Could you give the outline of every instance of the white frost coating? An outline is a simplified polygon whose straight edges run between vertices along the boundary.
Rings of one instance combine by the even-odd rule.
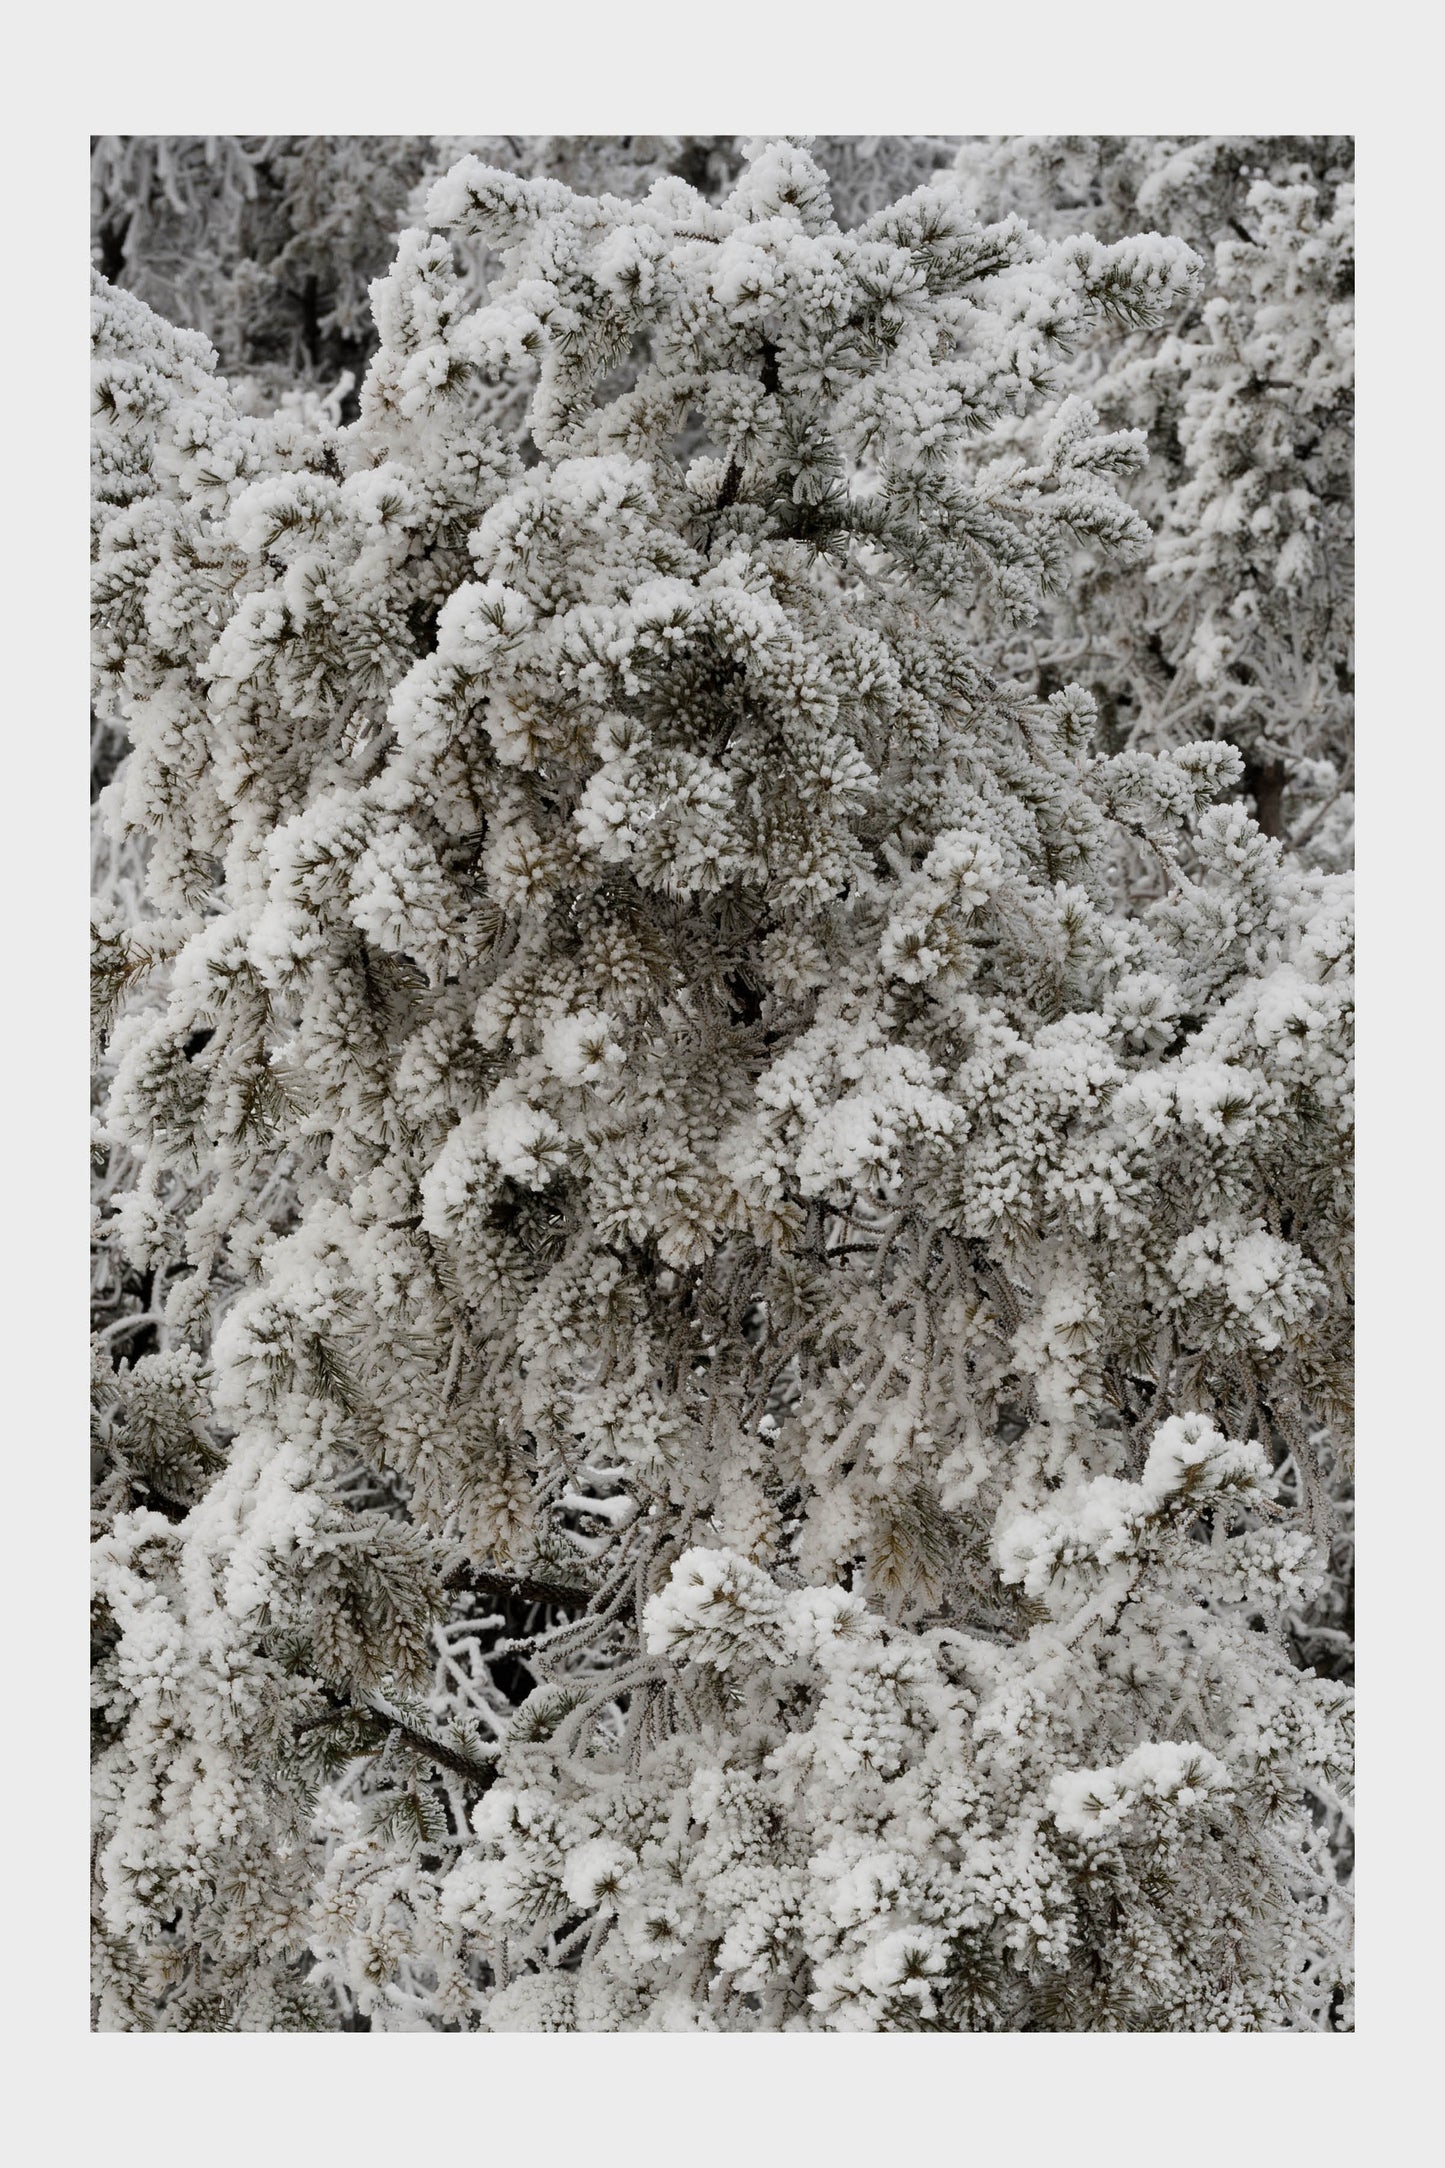
[[[339,398],[256,420],[214,374],[205,349],[102,285],[96,293],[96,693],[131,741],[105,809],[135,908],[106,904],[96,934],[109,1143],[96,1427],[99,2022],[119,2029],[978,2030],[1280,2030],[1328,2027],[1345,1989],[1344,1903],[1307,1790],[1341,1828],[1350,1766],[1341,1577],[1349,1343],[1350,899],[1333,810],[1345,659],[1334,608],[1341,329],[1323,297],[1348,266],[1334,198],[1259,197],[1201,146],[985,145],[976,192],[938,156],[855,147],[835,189],[805,142],[633,147],[658,187],[612,187],[616,166],[563,140],[521,175],[466,153],[374,288],[378,348],[345,426]],[[1188,151],[1149,224],[1209,216],[1191,248],[1126,222],[1146,173]],[[1089,232],[1049,207],[1077,185]]]
[[[530,1104],[508,1083],[499,1087],[486,1108],[481,1133],[486,1150],[500,1171],[512,1180],[529,1187],[542,1187],[561,1162],[563,1139],[558,1125],[546,1111]]]
[[[616,1027],[606,1011],[586,1009],[555,1019],[542,1033],[542,1055],[552,1073],[563,1083],[596,1083],[624,1060],[623,1049],[613,1035]]]
[[[674,1654],[724,1670],[739,1656],[784,1655],[787,1649],[783,1608],[776,1586],[767,1576],[733,1554],[694,1548],[681,1557],[665,1589],[649,1600],[644,1621],[646,1645],[651,1654]]]
[[[1139,1747],[1116,1768],[1072,1771],[1055,1777],[1049,1791],[1049,1809],[1057,1826],[1066,1833],[1085,1839],[1113,1832],[1143,1806],[1154,1802],[1182,1815],[1205,1805],[1212,1796],[1230,1791],[1229,1773],[1211,1752],[1193,1743],[1159,1742]]]

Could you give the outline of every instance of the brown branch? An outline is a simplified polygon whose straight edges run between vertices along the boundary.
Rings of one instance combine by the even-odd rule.
[[[478,1569],[464,1563],[447,1575],[443,1585],[448,1589],[525,1603],[540,1604],[565,1609],[585,1609],[597,1592],[587,1587]]]
[[[443,1745],[399,1720],[368,1706],[368,1713],[397,1733],[416,1751],[437,1765],[483,1788],[489,1787],[496,1779],[498,1772],[496,1761],[479,1762]]]
[[[398,1735],[417,1752],[436,1765],[484,1788],[490,1786],[497,1776],[496,1761],[480,1762],[444,1745],[384,1709],[366,1701],[353,1703],[348,1699],[340,1705],[315,1716],[300,1720],[292,1729],[297,1739],[309,1732],[356,1716]]]
[[[730,457],[706,532],[703,550],[705,555],[711,552],[718,513],[736,503],[741,477],[741,469],[735,452]]]

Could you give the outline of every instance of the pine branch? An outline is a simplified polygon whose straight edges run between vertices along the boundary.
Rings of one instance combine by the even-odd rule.
[[[445,1588],[523,1603],[538,1604],[563,1609],[585,1609],[597,1593],[591,1588],[526,1576],[513,1576],[462,1564],[445,1577]]]
[[[445,1746],[380,1704],[369,1700],[353,1701],[348,1697],[339,1704],[315,1716],[300,1720],[293,1727],[293,1736],[298,1739],[310,1732],[356,1717],[368,1720],[403,1739],[414,1751],[454,1774],[484,1789],[495,1781],[497,1773],[496,1761],[481,1762]]]

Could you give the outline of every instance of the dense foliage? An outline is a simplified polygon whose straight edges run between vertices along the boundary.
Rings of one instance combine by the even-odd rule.
[[[1347,2023],[1348,1693],[1336,1669],[1349,1365],[1350,885],[1339,858],[1262,832],[1259,770],[1275,758],[1344,772],[1345,665],[1299,621],[1320,699],[1291,705],[1280,630],[1295,610],[1343,641],[1339,271],[1344,211],[1285,179],[1250,181],[1257,254],[1049,213],[1058,160],[1013,178],[1006,147],[921,145],[893,203],[856,153],[840,221],[818,144],[692,142],[615,190],[617,147],[567,184],[552,153],[450,166],[371,294],[377,344],[348,423],[337,400],[234,396],[206,341],[96,278],[96,712],[121,718],[129,749],[106,794],[96,970],[105,1087],[95,1493],[97,2023],[115,2029],[1282,2030]],[[1154,680],[1139,674],[1127,598],[1166,585]],[[1121,149],[1092,142],[1099,204],[1146,202]],[[1302,413],[1322,434],[1289,490],[1271,480]],[[1164,418],[1161,479],[1126,399]],[[1276,412],[1250,390],[1264,366],[1296,387]],[[1208,194],[1176,160],[1173,203]]]
[[[1007,195],[1041,231],[1062,233],[1082,223],[1106,241],[1152,221],[1182,235],[1203,255],[1205,272],[1192,306],[1161,330],[1142,329],[1078,357],[1073,376],[1111,423],[1144,428],[1152,458],[1133,497],[1158,533],[1147,565],[1087,575],[1022,645],[1013,662],[1048,679],[1077,672],[1094,688],[1111,734],[1153,747],[1200,733],[1230,739],[1246,756],[1245,785],[1265,832],[1290,838],[1320,864],[1346,865],[1350,851],[1353,697],[1353,154],[1349,138],[1008,138],[964,145],[957,161],[975,193]]]

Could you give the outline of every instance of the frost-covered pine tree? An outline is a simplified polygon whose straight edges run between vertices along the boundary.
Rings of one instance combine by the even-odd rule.
[[[1246,757],[1242,788],[1267,834],[1284,836],[1324,865],[1349,863],[1352,818],[1354,281],[1353,140],[1339,137],[1092,137],[971,138],[958,150],[956,166],[971,196],[1007,195],[1043,233],[1064,234],[1082,223],[1107,241],[1154,221],[1187,238],[1203,257],[1204,275],[1190,307],[1172,322],[1088,342],[1074,355],[1067,377],[1113,427],[1143,427],[1152,458],[1130,496],[1159,532],[1148,563],[1087,574],[1019,644],[1013,662],[1050,680],[1074,671],[1096,692],[1110,733],[1150,748],[1211,735],[1236,744]]]
[[[1328,1462],[1348,1398],[1349,885],[1284,855],[1233,800],[1242,762],[1222,741],[1104,754],[1086,690],[1037,696],[990,668],[976,625],[1026,621],[1084,548],[1127,560],[1149,536],[1116,487],[1146,449],[1056,390],[1059,358],[1101,321],[1160,321],[1188,302],[1199,264],[1179,241],[1039,236],[1014,214],[979,219],[952,177],[840,230],[821,168],[795,140],[761,142],[720,204],[672,176],[635,201],[461,161],[372,293],[379,340],[355,424],[239,412],[205,345],[97,282],[96,670],[133,743],[106,816],[146,846],[145,906],[100,926],[98,981],[115,1024],[106,1134],[136,1162],[112,1231],[150,1285],[157,1349],[99,1375],[95,1559],[97,2023],[128,2029],[1280,2030],[1321,2027],[1347,2007],[1345,1918],[1326,1840],[1348,1783],[1347,1694],[1292,1664],[1282,1628],[1322,1570]],[[480,306],[459,287],[449,235],[501,266]],[[989,435],[1030,410],[1045,417],[1027,465]],[[1159,874],[1139,907],[1122,873],[1141,853]]]

